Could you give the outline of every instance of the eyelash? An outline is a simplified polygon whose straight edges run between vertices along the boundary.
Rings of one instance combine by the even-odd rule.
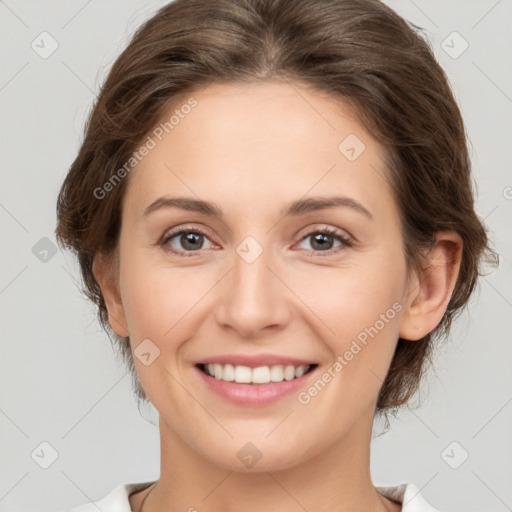
[[[341,250],[345,247],[352,247],[353,243],[351,239],[340,232],[333,228],[328,227],[324,229],[311,231],[302,237],[300,241],[301,242],[312,235],[321,234],[330,236],[342,243],[340,247],[331,249],[324,251],[306,250],[310,255],[324,257],[324,256],[329,256]],[[190,233],[199,234],[209,238],[205,232],[197,228],[184,228],[164,236],[160,244],[164,250],[185,257],[194,257],[201,251],[179,251],[166,247],[168,242],[177,236],[186,233]]]

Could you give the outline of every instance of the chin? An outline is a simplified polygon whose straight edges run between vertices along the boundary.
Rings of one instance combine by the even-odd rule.
[[[257,442],[255,443],[248,442],[236,447],[228,446],[230,447],[223,446],[221,450],[217,453],[210,451],[204,455],[209,461],[215,465],[224,469],[241,473],[252,473],[275,472],[289,469],[301,464],[309,458],[303,445],[299,447],[295,446],[284,447],[283,445],[273,447],[272,443],[266,443],[265,447],[258,448]],[[234,452],[235,456],[230,455]]]

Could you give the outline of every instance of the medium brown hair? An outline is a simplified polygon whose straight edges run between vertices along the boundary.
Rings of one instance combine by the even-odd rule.
[[[463,121],[446,76],[434,56],[429,41],[420,32],[420,27],[408,22],[378,0],[176,0],[162,8],[138,29],[131,41],[112,66],[86,123],[84,140],[64,182],[58,198],[56,236],[60,245],[77,253],[84,285],[83,292],[97,305],[99,320],[130,370],[137,398],[148,400],[136,374],[129,341],[111,330],[104,298],[91,268],[96,253],[115,254],[120,232],[121,209],[128,178],[122,179],[101,200],[93,193],[114,177],[177,97],[215,82],[255,82],[270,79],[285,79],[306,85],[354,107],[362,124],[387,150],[386,175],[400,211],[407,269],[421,269],[421,254],[432,245],[436,232],[454,229],[463,239],[462,263],[456,285],[445,314],[437,329],[416,342],[399,339],[387,377],[381,388],[376,410],[378,414],[406,403],[417,390],[436,337],[447,334],[452,320],[466,304],[477,282],[481,261],[498,259],[488,244],[487,232],[475,212],[469,157]]]

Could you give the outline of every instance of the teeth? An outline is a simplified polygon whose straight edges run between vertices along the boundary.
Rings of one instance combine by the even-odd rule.
[[[295,372],[295,377],[301,377],[305,372],[305,367],[303,366],[299,367],[298,367]]]
[[[236,366],[234,371],[235,377],[235,382],[240,383],[250,383],[251,381],[251,370],[249,367],[241,366]],[[219,376],[221,377],[215,377],[221,379],[222,379],[223,375]]]
[[[291,366],[286,366],[284,369],[284,379],[287,380],[292,380],[295,376],[295,367]]]
[[[223,369],[223,372],[221,376],[223,380],[228,381],[234,381],[235,379],[235,368],[230,364],[226,364]]]
[[[215,378],[220,379],[222,378],[223,370],[222,365],[218,364],[214,364],[214,374]]]
[[[206,373],[219,380],[223,380],[229,382],[262,384],[266,384],[272,382],[281,382],[284,380],[290,380],[301,377],[310,369],[310,365],[304,365],[296,367],[292,365],[282,365],[264,366],[253,368],[240,365],[234,366],[230,364],[223,365],[217,364],[209,364],[205,366]]]

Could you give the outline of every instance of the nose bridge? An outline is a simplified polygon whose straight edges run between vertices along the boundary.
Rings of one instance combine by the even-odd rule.
[[[247,236],[235,249],[233,283],[243,293],[248,293],[248,297],[265,292],[271,291],[272,286],[269,282],[271,273],[269,267],[272,263],[271,251],[268,245],[265,247],[261,244],[252,236]]]
[[[274,299],[275,287],[272,281],[275,277],[269,269],[273,264],[272,252],[268,243],[269,237],[265,238],[261,243],[253,236],[247,236],[235,249],[235,254],[233,262],[234,268],[231,283],[231,293],[238,296],[239,300],[243,302],[249,301],[249,305],[254,302],[256,307],[261,300],[270,306]],[[259,304],[261,308],[263,304]]]
[[[255,335],[262,329],[268,326],[275,326],[285,321],[285,302],[286,288],[276,276],[275,271],[276,263],[273,251],[261,243],[253,236],[247,236],[235,248],[232,261],[233,267],[222,290],[217,309],[218,321],[222,324],[228,324],[242,333]],[[265,241],[269,240],[268,236]]]

